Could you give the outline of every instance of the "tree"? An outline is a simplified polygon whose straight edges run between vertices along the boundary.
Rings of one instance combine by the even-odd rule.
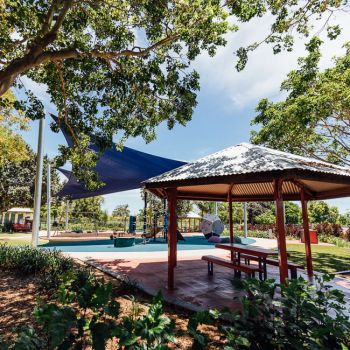
[[[264,224],[268,225],[275,224],[276,222],[276,218],[274,214],[271,210],[268,210],[260,214],[255,217],[255,223],[260,224]]]
[[[254,224],[256,223],[256,217],[268,211],[270,211],[274,213],[274,204],[271,202],[249,202],[247,205],[247,214],[248,218],[247,219],[249,223]]]
[[[0,10],[0,97],[13,86],[25,91],[27,98],[20,106],[26,108],[26,115],[34,120],[44,116],[42,103],[31,90],[24,90],[20,78],[26,76],[38,83],[45,84],[51,99],[58,111],[59,124],[70,132],[74,144],[72,148],[60,146],[59,166],[69,159],[73,165],[73,173],[91,189],[102,185],[97,176],[91,170],[99,155],[88,148],[91,138],[103,149],[112,145],[113,136],[118,135],[120,147],[129,136],[141,136],[148,142],[156,138],[155,127],[165,121],[170,129],[177,123],[184,125],[191,119],[193,109],[196,105],[196,93],[199,88],[199,75],[189,67],[191,63],[203,50],[213,57],[217,48],[226,44],[225,34],[238,29],[236,23],[245,22],[265,14],[273,14],[275,20],[271,27],[271,32],[262,42],[273,43],[275,54],[283,49],[291,50],[293,43],[291,33],[294,29],[298,34],[309,35],[309,28],[314,19],[322,18],[322,14],[331,15],[337,10],[347,10],[348,3],[340,0],[327,2],[319,0],[296,1],[262,0],[254,2],[247,0],[221,2],[217,0],[182,1],[170,0],[124,0],[116,1],[82,0],[3,1]],[[238,50],[239,61],[236,68],[242,69],[247,61],[247,53],[260,45],[254,44]],[[330,36],[335,37],[340,30],[330,26]]]
[[[252,123],[261,126],[261,130],[252,133],[252,141],[255,143],[269,145],[275,148],[299,154],[312,156],[322,160],[349,165],[350,161],[350,125],[349,121],[350,111],[350,45],[346,44],[346,53],[344,57],[337,58],[333,67],[321,72],[318,67],[319,61],[321,57],[320,50],[321,41],[317,38],[313,38],[306,47],[309,53],[307,57],[299,59],[299,69],[290,72],[281,86],[282,91],[289,92],[284,101],[274,103],[264,99],[260,101],[257,108],[258,114]]]
[[[333,206],[329,206],[326,202],[322,201],[314,201],[310,203],[308,210],[309,215],[310,219],[310,222],[315,223],[322,223],[326,222],[333,223],[338,223],[340,218],[340,216],[338,208]]]
[[[292,202],[287,202],[289,201],[283,203],[285,203],[285,214],[286,224],[300,224],[301,220],[301,212],[300,207],[296,204]]]
[[[19,163],[10,161],[5,161],[0,170],[0,212],[5,211],[15,206],[24,206],[33,207],[34,203],[34,185],[36,170],[36,157],[33,151],[27,146],[28,159],[25,160]],[[51,166],[51,189],[53,196],[57,193],[61,187],[61,184],[56,170]],[[47,199],[46,192],[46,176],[43,176],[42,199],[42,204],[44,205]],[[47,164],[48,160],[45,156],[44,160],[43,173],[46,174],[47,170]]]
[[[197,206],[200,212],[202,217],[207,214],[213,214],[215,209],[215,202],[209,201],[198,201],[197,203],[196,201],[196,206]]]
[[[126,217],[130,216],[130,211],[128,203],[123,205],[119,205],[113,210],[112,215],[114,217]]]
[[[24,160],[28,160],[29,156],[27,150],[27,146],[22,137],[15,132],[17,130],[26,130],[28,119],[24,117],[22,111],[17,112],[15,111],[16,99],[11,90],[8,90],[4,95],[3,99],[0,100],[0,170],[6,161],[17,163],[17,164]],[[6,99],[7,103],[2,102]]]
[[[105,212],[102,209],[102,205],[105,199],[101,196],[97,196],[95,197],[86,198],[75,200],[73,201],[71,207],[70,212],[70,216],[75,219],[80,220],[84,219],[88,219],[96,221],[104,221],[106,218]]]

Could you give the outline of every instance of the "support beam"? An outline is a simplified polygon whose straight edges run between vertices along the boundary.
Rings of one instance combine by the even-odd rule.
[[[274,191],[276,206],[276,220],[277,236],[279,255],[279,261],[280,279],[281,283],[286,283],[288,278],[288,267],[286,245],[285,225],[284,220],[284,211],[282,191],[282,185],[283,181],[280,179],[274,181]]]
[[[229,227],[230,243],[233,244],[234,242],[233,222],[232,213],[232,196],[231,189],[228,194],[229,214]],[[235,253],[231,252],[231,261],[235,260],[234,259],[234,254]]]
[[[248,229],[247,224],[247,202],[244,202],[244,237],[247,238]]]
[[[35,182],[34,205],[33,223],[32,230],[32,246],[37,248],[39,238],[40,220],[41,198],[42,192],[43,158],[43,142],[44,132],[45,118],[41,118],[39,121],[39,125],[38,142],[37,150],[36,173]]]
[[[143,220],[143,234],[146,234],[147,232],[147,196],[148,194],[146,190],[144,190],[144,203]]]
[[[313,275],[312,257],[311,246],[310,238],[309,225],[308,215],[307,202],[305,198],[305,193],[303,189],[301,189],[301,199],[302,213],[303,225],[304,233],[305,251],[306,255],[307,271],[309,278],[312,279]]]
[[[172,188],[167,190],[168,208],[169,219],[168,240],[168,289],[173,291],[174,287],[174,269],[176,265],[177,255],[176,257],[177,241],[177,236],[176,232],[177,228],[176,207],[177,201],[177,188]]]
[[[65,219],[65,230],[68,231],[69,223],[69,201],[70,200],[66,199],[66,204]]]
[[[49,158],[47,158],[47,236],[50,240],[51,236],[51,167]]]

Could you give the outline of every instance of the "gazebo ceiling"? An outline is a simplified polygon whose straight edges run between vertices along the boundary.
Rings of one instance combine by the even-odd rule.
[[[178,199],[209,200],[226,201],[230,191],[234,201],[265,201],[274,200],[274,190],[273,181],[277,179],[283,179],[282,191],[285,200],[300,200],[300,189],[304,188],[307,199],[326,199],[350,196],[350,168],[338,166],[311,158],[303,157],[284,152],[278,151],[265,147],[243,143],[238,145],[228,148],[147,180],[143,183],[147,189],[161,197],[165,197],[165,189],[177,187]]]

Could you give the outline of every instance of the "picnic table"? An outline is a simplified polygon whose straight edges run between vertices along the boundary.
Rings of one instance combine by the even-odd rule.
[[[270,256],[278,256],[278,251],[274,250],[250,246],[246,246],[238,244],[232,243],[221,243],[214,246],[217,248],[227,250],[232,253],[237,255],[236,264],[240,265],[241,258],[241,254],[245,256],[251,256],[256,258],[258,262],[260,270],[263,270],[264,278],[265,280],[267,277],[267,258]],[[259,270],[259,278],[262,279],[262,272]]]

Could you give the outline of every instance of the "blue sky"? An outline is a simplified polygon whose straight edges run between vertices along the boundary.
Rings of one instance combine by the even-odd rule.
[[[251,55],[246,69],[239,73],[234,70],[235,58],[233,53],[238,47],[260,40],[266,32],[270,21],[268,17],[242,26],[239,31],[228,36],[228,45],[224,48],[219,49],[217,54],[213,59],[202,53],[192,66],[201,74],[201,89],[198,95],[198,105],[194,111],[192,120],[185,127],[177,126],[169,132],[165,125],[159,125],[157,132],[157,140],[147,145],[140,137],[128,140],[126,145],[133,148],[158,155],[181,160],[191,161],[219,150],[239,143],[249,141],[251,128],[250,123],[255,114],[254,109],[261,98],[267,97],[275,101],[282,98],[279,88],[281,83],[289,71],[297,67],[297,58],[305,53],[303,40],[298,38],[293,52],[273,55],[271,47],[261,47]],[[143,206],[138,190],[134,190],[105,196],[104,208],[111,212],[116,205],[128,203],[133,213]],[[323,49],[323,57],[321,63],[322,68],[331,65],[333,57],[344,52],[341,44],[350,36],[350,28],[346,28],[346,22],[348,18],[344,15],[338,15],[337,21],[343,24],[343,36],[336,42],[326,42]],[[47,122],[45,130],[45,152],[51,157],[57,155],[58,144],[65,144],[63,136],[52,132]],[[34,88],[35,94],[44,101],[48,112],[55,112],[45,92],[45,86],[38,86],[24,78],[26,86]],[[31,130],[23,134],[26,141],[36,150],[38,121],[31,124]],[[350,209],[350,199],[341,199],[329,201],[334,205],[338,205],[342,213]]]

